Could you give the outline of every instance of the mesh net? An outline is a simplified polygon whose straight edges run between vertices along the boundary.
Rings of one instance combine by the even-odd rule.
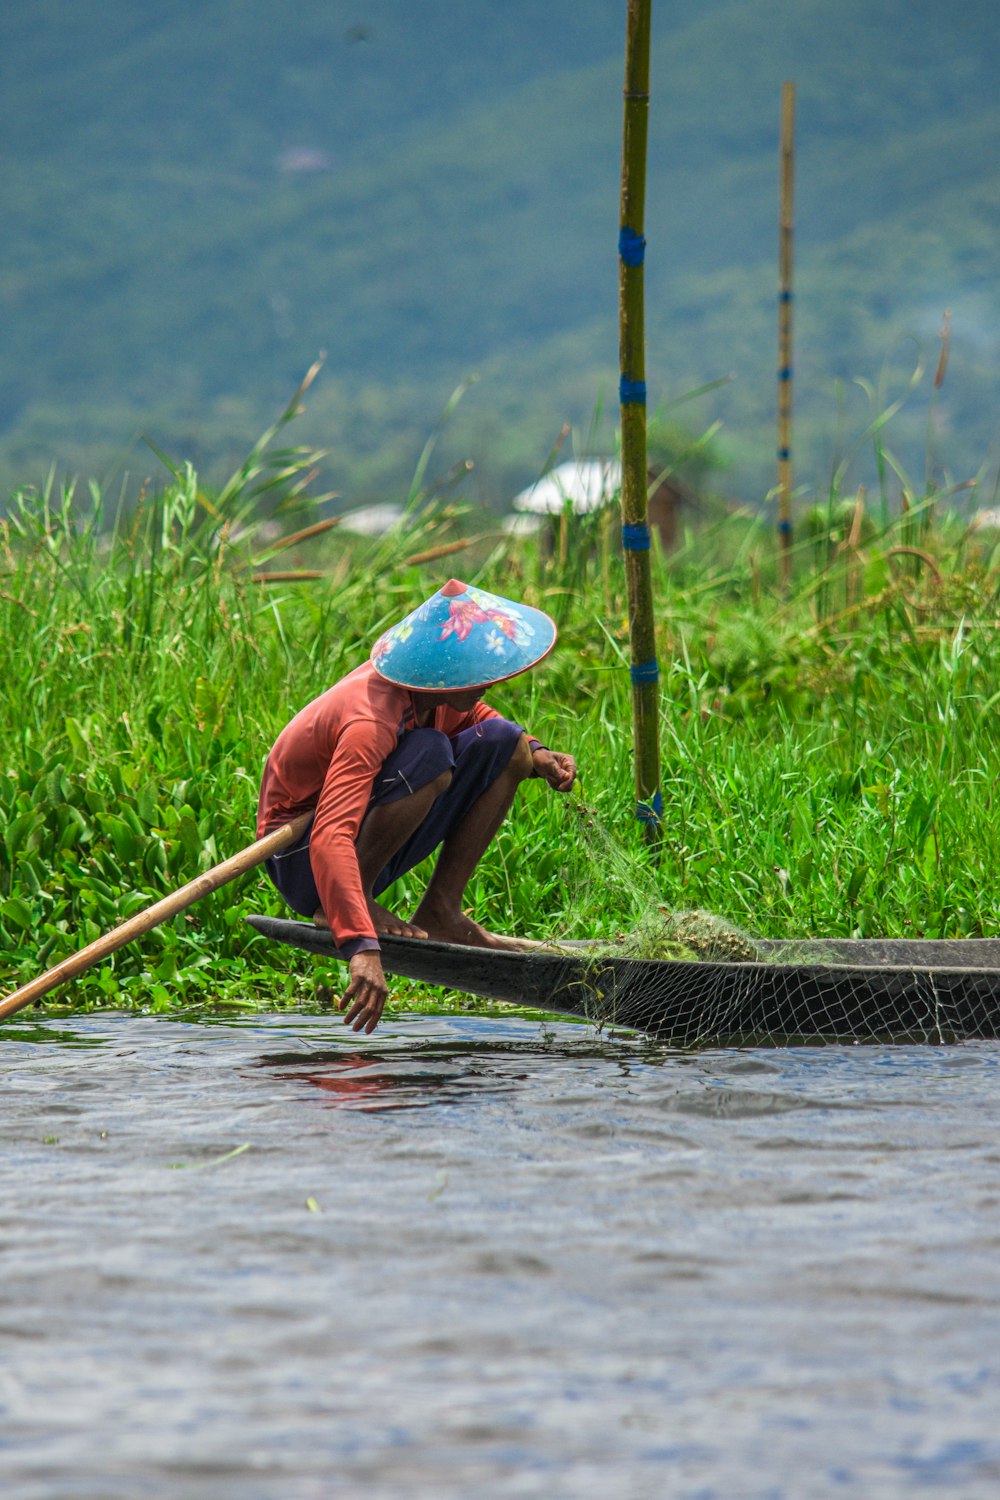
[[[925,941],[859,940],[778,941],[759,939],[709,911],[667,909],[650,873],[638,874],[635,859],[589,809],[578,803],[575,809],[583,824],[605,899],[611,895],[618,910],[630,910],[628,929],[606,943],[557,940],[544,946],[552,961],[550,1005],[583,1014],[598,1024],[636,1027],[681,1048],[862,1042],[945,1043],[1000,1035],[1000,941],[983,939]],[[568,916],[568,930],[579,930],[597,894],[588,879]]]
[[[946,1043],[1000,1035],[1000,954],[992,941],[983,940],[990,953],[947,953],[942,942],[934,954],[908,953],[905,946],[872,942],[829,953],[803,945],[771,945],[755,960],[631,959],[604,954],[562,954],[564,968],[550,975],[549,1005],[584,1015],[598,1024],[638,1028],[678,1048],[761,1046],[855,1042]]]

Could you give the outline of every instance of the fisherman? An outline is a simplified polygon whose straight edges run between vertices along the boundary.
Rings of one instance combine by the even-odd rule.
[[[452,579],[376,642],[369,659],[300,711],[278,736],[265,764],[258,808],[257,837],[312,809],[313,821],[297,847],[268,859],[265,869],[292,910],[331,928],[340,957],[349,962],[350,983],[337,1004],[355,1031],[373,1032],[388,998],[378,939],[380,933],[491,948],[516,948],[518,943],[490,932],[462,911],[462,898],[473,872],[507,814],[521,781],[539,776],[558,792],[568,792],[577,776],[574,757],[548,749],[483,701],[482,690],[526,671],[546,657],[555,645],[556,625],[546,613]],[[442,851],[411,922],[395,916],[375,898],[440,846]]]

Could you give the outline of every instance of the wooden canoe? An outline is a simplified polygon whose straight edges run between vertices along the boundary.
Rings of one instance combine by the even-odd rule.
[[[1000,1037],[1000,939],[759,941],[760,962],[645,960],[599,956],[586,943],[520,951],[485,950],[431,941],[380,937],[383,965],[388,973],[488,999],[643,1031],[677,1047],[773,1045],[855,1041],[938,1044]],[[331,960],[338,956],[329,931],[306,922],[251,915],[248,922],[265,937]]]

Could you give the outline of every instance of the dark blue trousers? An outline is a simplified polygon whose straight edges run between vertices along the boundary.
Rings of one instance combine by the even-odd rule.
[[[374,782],[369,808],[391,804],[421,789],[449,768],[453,773],[449,787],[435,800],[425,820],[377,877],[372,894],[377,895],[434,851],[506,768],[524,731],[520,726],[504,719],[489,719],[451,739],[439,730],[420,728],[405,732],[382,766]],[[312,917],[320,905],[310,857],[309,829],[296,847],[266,861],[265,869],[288,905],[301,916]]]

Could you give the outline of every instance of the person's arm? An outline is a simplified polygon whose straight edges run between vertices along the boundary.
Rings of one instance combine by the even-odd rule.
[[[367,952],[377,951],[378,943],[362,886],[356,847],[359,830],[369,804],[373,782],[382,763],[396,742],[393,731],[373,721],[359,720],[349,725],[338,737],[317,806],[310,838],[310,855],[321,905],[337,945],[352,962],[364,953],[359,940],[366,940]]]
[[[379,948],[364,893],[357,859],[356,840],[369,803],[374,779],[391,746],[381,726],[359,720],[342,734],[335,749],[318,806],[311,839],[313,866],[320,900],[343,959],[349,962],[349,983],[337,1003],[344,1016],[344,1022],[356,1032],[372,1033],[380,1020],[389,993]]]

